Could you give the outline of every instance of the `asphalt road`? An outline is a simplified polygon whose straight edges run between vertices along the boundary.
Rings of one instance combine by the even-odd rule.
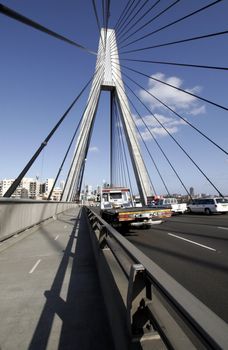
[[[210,215],[212,216],[186,214],[174,216],[168,219],[160,225],[155,225],[148,229],[137,229],[133,228],[125,237],[130,241],[173,277],[182,285],[198,298],[223,319],[228,323],[228,214],[224,215]]]

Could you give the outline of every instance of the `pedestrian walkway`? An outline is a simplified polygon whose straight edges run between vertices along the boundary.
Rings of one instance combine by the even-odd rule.
[[[93,254],[85,217],[77,207],[59,215],[57,219],[51,221],[40,227],[35,231],[18,236],[18,242],[14,240],[14,244],[3,250],[1,245],[0,262],[0,350],[23,350],[27,349],[34,350],[54,349],[101,350],[113,349],[111,335]]]

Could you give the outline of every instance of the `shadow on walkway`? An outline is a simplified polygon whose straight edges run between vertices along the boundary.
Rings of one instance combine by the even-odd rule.
[[[44,292],[46,299],[42,312],[28,349],[31,350],[43,350],[48,348],[54,349],[48,341],[53,327],[54,316],[57,314],[62,321],[62,327],[59,339],[58,349],[101,350],[113,349],[112,340],[107,317],[100,286],[88,230],[85,218],[85,214],[81,211],[75,222],[74,226],[52,285],[50,290]],[[60,295],[69,261],[70,262],[73,254],[73,260],[66,301],[61,298]],[[76,250],[72,255],[72,246],[77,239]]]

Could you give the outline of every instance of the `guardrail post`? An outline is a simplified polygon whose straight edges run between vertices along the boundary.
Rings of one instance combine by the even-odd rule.
[[[106,229],[104,225],[100,225],[99,232],[99,238],[98,236],[99,245],[100,249],[104,249],[107,245],[106,239],[107,233]]]
[[[152,291],[151,284],[146,277],[145,272],[143,265],[139,264],[133,264],[131,267],[129,279],[127,298],[127,320],[129,332],[133,338],[136,337],[141,336],[149,331],[154,330],[151,324],[147,304],[151,303],[152,297]]]

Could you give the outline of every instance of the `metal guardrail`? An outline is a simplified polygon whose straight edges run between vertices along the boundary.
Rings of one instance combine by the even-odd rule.
[[[72,207],[77,206],[77,203],[46,201],[27,200],[21,199],[16,199],[0,198],[0,240],[6,239],[12,236],[44,221]]]
[[[183,287],[106,222],[88,206],[86,209],[91,230],[91,236],[94,248],[100,278],[108,314],[112,325],[114,341],[117,336],[115,348],[128,349],[133,348],[148,349],[148,345],[156,345],[156,349],[228,349],[228,325],[206,306]],[[121,294],[122,304],[119,299]]]

